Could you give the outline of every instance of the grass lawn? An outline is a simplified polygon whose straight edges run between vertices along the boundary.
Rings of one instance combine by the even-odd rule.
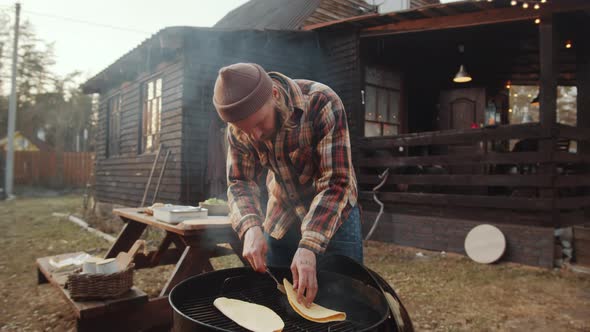
[[[420,331],[590,331],[590,277],[565,271],[540,269],[505,263],[494,265],[478,265],[463,256],[422,251],[422,257],[417,250],[369,241],[365,248],[366,264],[379,273],[394,286],[411,316],[416,329]],[[110,244],[64,219],[51,216],[53,212],[76,213],[82,205],[82,197],[75,195],[61,197],[23,198],[8,202],[0,202],[0,292],[0,331],[66,331],[75,329],[74,315],[56,291],[49,285],[36,286],[35,258],[50,255],[81,250],[93,254],[103,254]],[[138,271],[135,283],[149,294],[157,294],[172,267],[168,266]],[[217,268],[238,264],[237,258],[229,256],[212,262]]]

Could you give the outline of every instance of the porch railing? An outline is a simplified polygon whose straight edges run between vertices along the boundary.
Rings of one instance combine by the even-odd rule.
[[[543,225],[555,227],[588,222],[588,215],[584,213],[590,208],[590,174],[589,170],[590,156],[587,151],[590,141],[590,131],[563,125],[557,125],[547,128],[537,124],[523,124],[474,129],[415,133],[386,138],[364,138],[359,141],[355,164],[358,168],[358,174],[361,198],[371,210],[372,190],[380,181],[377,175],[389,167],[390,174],[384,187],[380,188],[378,197],[391,212],[441,216],[485,221]]]

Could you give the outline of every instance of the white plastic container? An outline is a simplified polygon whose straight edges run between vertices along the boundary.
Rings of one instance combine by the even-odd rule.
[[[176,224],[186,220],[192,219],[207,218],[208,214],[208,210],[200,207],[174,205],[170,206],[167,206],[155,208],[153,209],[154,213],[154,218],[160,221],[167,222],[167,223]]]
[[[114,258],[108,258],[110,259],[105,259],[101,261],[96,263],[96,273],[103,274],[111,274],[119,271],[118,266]]]
[[[102,261],[103,259],[96,257],[93,256],[86,259],[83,264],[83,273],[93,274],[98,272],[97,271],[96,264]]]

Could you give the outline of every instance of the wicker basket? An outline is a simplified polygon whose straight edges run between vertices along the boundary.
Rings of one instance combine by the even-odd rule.
[[[66,287],[70,293],[70,297],[74,300],[99,300],[115,298],[125,294],[133,285],[133,278],[134,264],[130,264],[126,270],[110,274],[82,274],[80,270],[68,276]]]

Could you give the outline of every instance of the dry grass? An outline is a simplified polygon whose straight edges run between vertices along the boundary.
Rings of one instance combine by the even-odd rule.
[[[370,241],[365,249],[367,265],[381,274],[392,284],[401,297],[419,331],[590,331],[590,277],[564,271],[551,271],[510,264],[478,265],[463,257],[423,251],[425,257],[418,257],[415,250]],[[78,212],[83,201],[79,195],[56,197],[21,199],[9,202],[0,202],[0,243],[3,253],[0,257],[0,284],[2,297],[0,304],[0,331],[67,331],[75,328],[74,316],[54,289],[48,285],[37,286],[34,259],[38,257],[81,250],[95,254],[105,253],[110,244],[65,220],[51,216],[52,212],[71,213]],[[137,271],[136,284],[150,295],[158,294],[166,278],[172,271],[171,265]],[[213,260],[215,268],[241,265],[235,255]],[[152,232],[146,236],[152,247],[162,235]],[[116,233],[120,225],[105,223],[104,227],[112,227],[111,232]]]
[[[422,251],[424,258],[416,255],[419,251],[370,241],[366,248],[366,264],[382,275],[396,290],[410,313],[416,328],[420,330],[451,331],[590,331],[590,277],[564,271],[554,271],[506,263],[494,265],[477,265],[464,256]]]
[[[74,315],[68,309],[56,291],[48,286],[36,286],[37,277],[34,263],[36,258],[56,254],[84,250],[90,253],[98,253],[107,249],[108,243],[87,232],[83,231],[77,226],[61,218],[52,217],[50,213],[74,211],[83,202],[80,196],[66,196],[66,197],[19,199],[13,201],[0,203],[0,213],[2,217],[0,223],[0,247],[2,251],[0,258],[0,288],[2,292],[0,310],[0,330],[5,331],[68,331],[75,327]]]

